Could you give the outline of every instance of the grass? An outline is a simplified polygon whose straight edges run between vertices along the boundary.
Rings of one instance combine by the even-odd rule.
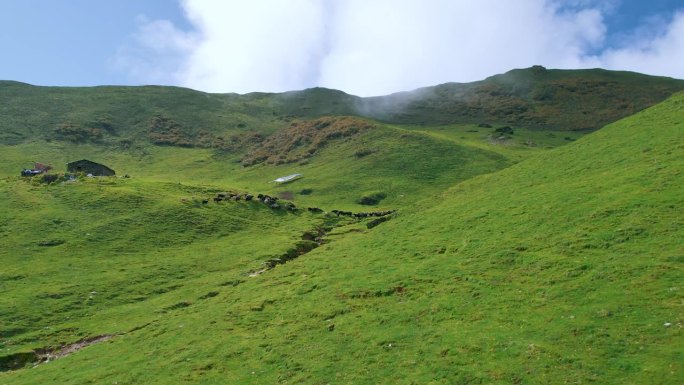
[[[516,128],[508,146],[487,140],[490,130],[452,124],[435,128],[384,125],[324,148],[306,164],[240,168],[238,156],[209,150],[141,145],[126,151],[88,144],[34,143],[3,147],[0,164],[0,229],[1,291],[0,358],[105,334],[118,336],[35,368],[0,372],[0,384],[168,383],[487,384],[525,383],[682,384],[681,282],[684,230],[682,213],[684,93],[665,102],[574,141]],[[298,204],[368,211],[354,201],[366,194],[386,193],[378,208],[399,208],[389,220],[370,229],[361,221],[323,214],[275,212],[260,204],[241,201],[202,205],[198,200],[224,190],[278,193],[311,189],[309,194],[294,194]],[[28,156],[54,159],[103,156],[117,172],[133,169],[132,178],[83,179],[71,183],[43,185],[14,176]],[[308,253],[254,277],[248,275],[268,259],[288,253],[307,232],[324,229],[326,242]],[[266,181],[300,170],[305,178],[277,187]],[[534,149],[521,143],[529,140],[540,143]]]
[[[515,70],[477,82],[464,84],[451,83],[382,97],[361,98],[338,91],[320,88],[278,94],[256,93],[243,95],[231,94],[210,94],[174,87],[93,87],[89,88],[37,87],[11,81],[0,81],[0,143],[16,144],[43,139],[126,147],[144,142],[190,147],[219,148],[235,152],[241,150],[259,135],[267,135],[288,126],[293,119],[327,116],[353,115],[395,124],[441,125],[490,123],[545,130],[593,130],[655,104],[684,89],[684,81],[625,72],[598,70],[550,70],[534,68]]]
[[[410,202],[429,194],[436,194],[456,182],[481,174],[498,170],[513,163],[502,154],[425,134],[377,124],[374,129],[367,130],[354,136],[340,139],[319,149],[315,155],[301,162],[276,165],[260,164],[243,168],[239,155],[207,149],[190,149],[144,145],[125,150],[88,144],[50,143],[40,142],[2,147],[6,149],[0,153],[0,175],[10,176],[18,174],[18,170],[32,166],[32,161],[44,161],[55,165],[57,172],[64,171],[66,162],[84,158],[105,163],[120,175],[128,174],[135,179],[149,180],[215,187],[230,186],[247,191],[289,196],[294,195],[290,199],[303,206],[323,206],[328,209],[352,209],[362,212],[364,208],[356,202],[369,191],[381,191],[388,195],[383,202],[384,208],[391,208],[404,201]],[[303,173],[303,179],[281,185],[270,182],[278,177],[295,173]],[[362,157],[357,156],[362,151],[370,152]],[[299,194],[306,189],[311,190],[308,194]]]
[[[548,70],[538,65],[527,69],[517,69],[473,83],[450,83],[387,96],[366,99],[362,111],[379,120],[396,123],[425,125],[468,124],[504,124],[519,127],[548,130],[594,130],[639,111],[663,100],[677,91],[681,91],[684,84],[681,80],[645,76],[637,73],[596,69],[586,70]]]
[[[3,297],[5,328],[24,330],[21,340],[11,343],[21,348],[23,341],[54,344],[67,336],[79,336],[82,328],[112,324],[127,325],[139,312],[152,314],[149,303],[164,303],[162,294],[172,291],[177,295],[183,287],[209,273],[221,277],[259,267],[260,263],[272,253],[284,252],[300,235],[317,222],[304,216],[276,213],[262,205],[244,202],[207,205],[192,202],[192,197],[210,197],[210,190],[191,188],[170,184],[126,180],[98,181],[86,179],[78,182],[47,186],[35,186],[24,181],[5,183],[2,190],[4,213],[16,212],[12,208],[21,207],[20,215],[3,217],[3,244],[12,245],[1,252],[0,257],[7,266],[2,272],[4,290],[12,290],[17,296]],[[43,240],[61,240],[59,244],[51,247],[41,246]],[[111,315],[88,321],[91,314],[104,312]],[[80,319],[79,328],[73,328],[71,318]],[[268,237],[252,237],[259,233],[267,233]],[[166,295],[167,301],[178,302],[172,296]],[[32,320],[30,329],[26,324],[27,319]],[[114,318],[113,312],[124,312]]]

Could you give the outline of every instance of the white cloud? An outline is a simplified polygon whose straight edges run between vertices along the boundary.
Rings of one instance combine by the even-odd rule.
[[[603,67],[611,69],[630,70],[655,75],[665,75],[684,79],[684,12],[678,12],[662,33],[654,37],[646,31],[644,37],[634,36],[630,45],[617,49],[608,49],[594,59]]]
[[[139,25],[139,31],[131,37],[131,41],[120,48],[116,56],[109,64],[113,67],[127,71],[133,81],[149,84],[176,84],[179,80],[179,71],[185,64],[186,58],[194,52],[194,48],[199,42],[197,34],[180,31],[171,22],[164,20],[150,21],[141,16],[138,21]]]
[[[281,91],[317,86],[334,88],[358,95],[378,95],[452,81],[472,81],[512,69],[539,64],[554,68],[604,67],[684,77],[682,54],[684,50],[684,16],[678,14],[662,35],[630,40],[630,46],[605,51],[606,29],[603,18],[614,6],[616,0],[528,0],[524,1],[494,0],[284,0],[237,1],[215,0],[184,0],[181,5],[195,30],[191,33],[179,31],[168,22],[156,21],[143,24],[133,44],[119,56],[121,66],[128,66],[135,76],[213,92]]]
[[[186,0],[184,6],[189,18],[202,34],[202,40],[189,57],[179,80],[185,85],[206,90],[245,92],[263,90],[286,90],[315,85],[316,68],[325,47],[325,4],[315,0],[294,0],[282,1],[276,0],[241,2],[233,2],[202,0]]]
[[[475,80],[516,67],[524,67],[542,63],[552,66],[575,66],[579,55],[602,39],[603,33],[600,13],[592,10],[561,14],[542,0],[519,2],[488,0],[473,2],[443,0],[430,2],[427,8],[424,1],[402,0],[369,1],[359,0],[347,0],[337,13],[331,29],[332,48],[322,64],[320,83],[325,86],[346,90],[359,94],[380,94],[451,81],[468,81]]]

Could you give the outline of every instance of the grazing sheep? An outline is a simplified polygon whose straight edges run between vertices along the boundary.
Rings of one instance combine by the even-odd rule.
[[[297,209],[296,205],[290,202],[288,202],[285,207],[289,211],[296,211]]]

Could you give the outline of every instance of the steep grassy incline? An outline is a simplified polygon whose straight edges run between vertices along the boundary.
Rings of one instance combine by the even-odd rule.
[[[153,317],[149,325],[36,368],[0,374],[2,383],[200,383],[423,384],[522,383],[679,384],[683,382],[681,283],[684,228],[682,188],[684,184],[684,93],[665,102],[561,148],[537,155],[503,171],[466,180],[445,193],[405,208],[393,219],[370,230],[354,225],[328,234],[330,242],[293,261],[253,278],[244,277],[239,285],[216,288],[217,280],[199,280],[173,298],[191,303]],[[91,328],[91,333],[110,333],[122,329],[111,325]],[[211,298],[189,301],[210,291],[217,291]]]

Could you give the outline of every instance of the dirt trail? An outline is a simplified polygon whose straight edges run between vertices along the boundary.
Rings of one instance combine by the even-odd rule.
[[[86,338],[71,344],[64,345],[58,348],[53,349],[49,348],[37,349],[35,352],[38,359],[35,365],[45,362],[48,362],[74,353],[88,346],[98,343],[106,341],[120,334],[107,334],[98,336]]]
[[[249,277],[256,277],[276,267],[277,265],[284,264],[305,254],[306,254],[322,245],[325,241],[323,237],[327,234],[326,230],[322,227],[318,227],[314,230],[305,232],[301,237],[301,241],[294,246],[279,257],[270,259],[264,262],[262,268],[249,272]]]
[[[156,321],[153,321],[129,330],[131,331],[114,334],[107,334],[84,338],[76,342],[55,347],[47,347],[34,350],[30,352],[22,352],[13,354],[9,356],[0,357],[0,372],[17,370],[32,367],[64,357],[77,352],[82,349],[94,344],[104,342],[113,338],[145,328]]]

